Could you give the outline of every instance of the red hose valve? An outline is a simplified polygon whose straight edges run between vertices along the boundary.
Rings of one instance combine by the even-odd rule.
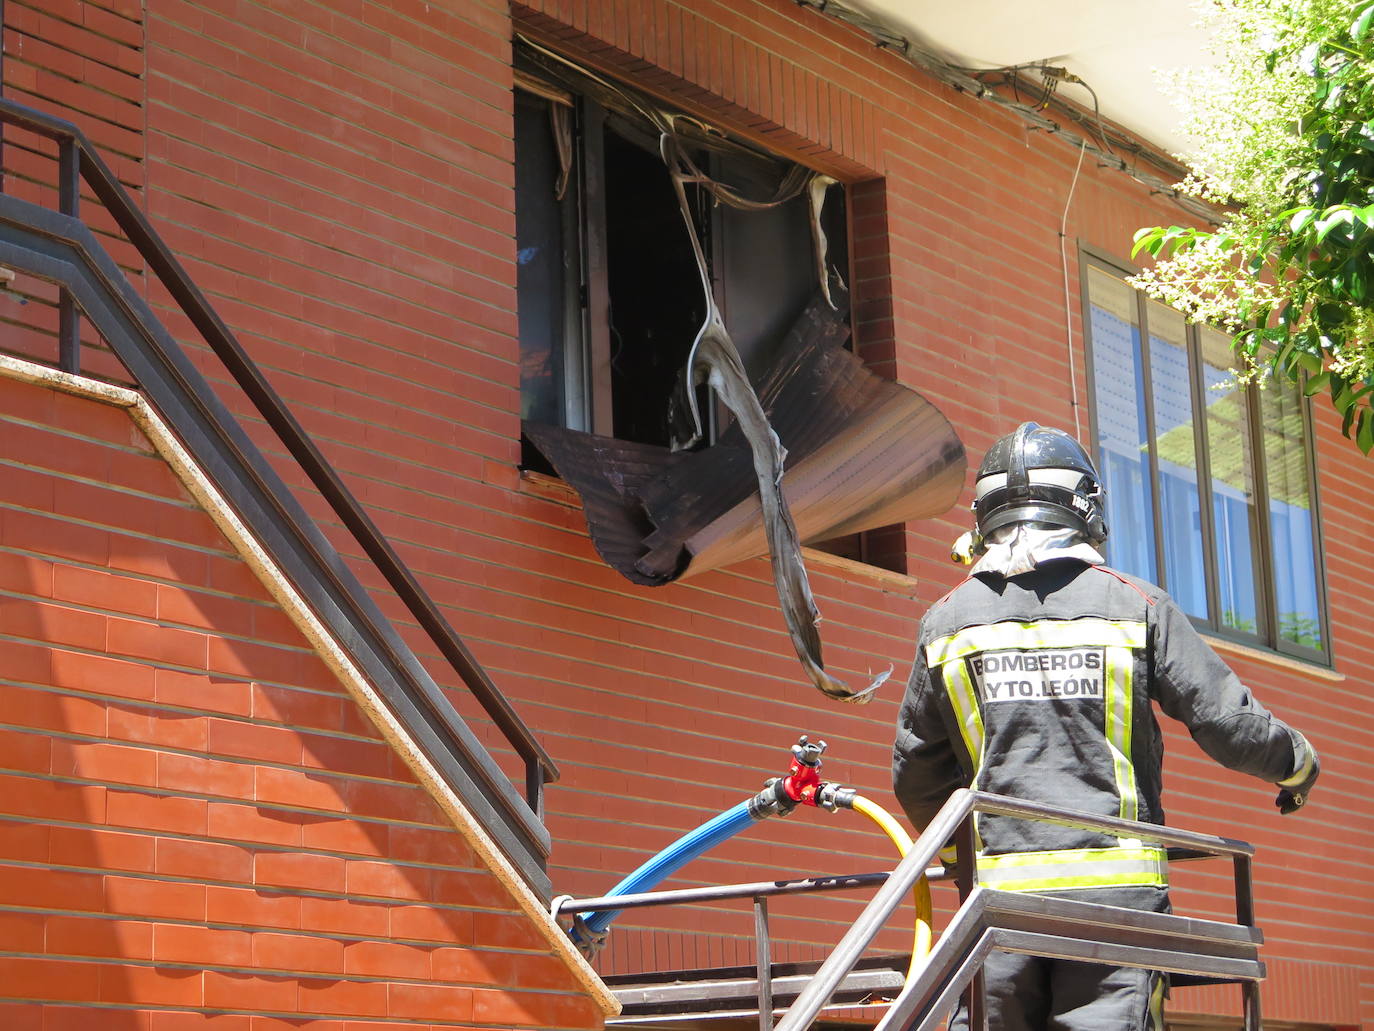
[[[823,784],[819,775],[822,756],[827,746],[825,742],[809,743],[806,735],[802,735],[791,750],[793,758],[787,775],[782,782],[782,788],[793,802],[815,806],[817,793]]]
[[[817,795],[824,785],[819,776],[822,755],[827,747],[825,742],[810,743],[804,734],[792,748],[792,760],[787,776],[768,780],[763,790],[749,802],[750,812],[755,819],[763,819],[773,815],[786,815],[799,804],[818,805]]]

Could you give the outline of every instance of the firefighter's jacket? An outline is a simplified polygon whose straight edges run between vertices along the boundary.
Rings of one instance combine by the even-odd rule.
[[[898,721],[894,758],[894,791],[916,829],[924,828],[955,789],[966,786],[1108,816],[1162,824],[1161,793],[1162,742],[1150,702],[1184,724],[1204,751],[1224,766],[1276,783],[1290,776],[1309,755],[1304,738],[1266,710],[1201,638],[1181,609],[1164,591],[1137,578],[1069,557],[1047,562],[1020,576],[974,575],[934,606],[923,620],[915,662]],[[1163,886],[1168,882],[1164,849],[1153,843],[1046,823],[983,814],[977,819],[979,880],[992,887],[1036,892],[1116,886]]]

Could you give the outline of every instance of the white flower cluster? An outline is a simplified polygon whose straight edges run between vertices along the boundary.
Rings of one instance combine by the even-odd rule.
[[[1301,253],[1277,263],[1276,225],[1284,226],[1297,205],[1323,206],[1324,200],[1307,192],[1320,162],[1314,131],[1304,133],[1304,119],[1313,109],[1318,53],[1331,53],[1331,40],[1348,37],[1352,23],[1368,6],[1370,0],[1194,0],[1217,64],[1168,75],[1164,86],[1184,114],[1182,127],[1194,144],[1192,152],[1180,156],[1193,171],[1179,189],[1225,207],[1216,231],[1186,236],[1180,248],[1161,251],[1161,260],[1132,281],[1196,321],[1207,321],[1237,332],[1251,326],[1262,312],[1274,312],[1302,286],[1314,281]],[[1330,370],[1346,377],[1364,379],[1374,368],[1366,343],[1374,339],[1374,314],[1352,305],[1338,340],[1322,338]],[[1290,317],[1295,327],[1307,324],[1308,310]],[[1370,63],[1354,53],[1364,73]]]

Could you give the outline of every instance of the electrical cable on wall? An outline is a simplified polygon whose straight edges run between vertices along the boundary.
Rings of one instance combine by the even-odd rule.
[[[1075,354],[1072,330],[1072,309],[1069,285],[1069,269],[1066,244],[1067,219],[1081,169],[1082,161],[1087,148],[1087,142],[1085,139],[1080,147],[1079,154],[1061,218],[1059,238],[1063,284],[1066,338],[1070,376],[1070,403],[1073,413],[1076,438],[1081,441],[1083,437],[1079,409]]]

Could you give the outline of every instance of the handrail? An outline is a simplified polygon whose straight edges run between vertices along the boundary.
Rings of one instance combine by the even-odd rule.
[[[958,788],[940,810],[776,1026],[775,1031],[801,1031],[809,1027],[833,993],[948,840],[960,831],[960,854],[967,859],[960,864],[961,893],[969,896],[976,871],[971,844],[972,813],[978,812],[1036,820],[1112,833],[1233,860],[1237,887],[1237,915],[1240,925],[1253,924],[1253,908],[1249,896],[1249,863],[1255,849],[1241,841],[1118,818],[1102,817],[1035,802]]]
[[[694,888],[660,890],[611,896],[574,899],[563,897],[556,899],[550,914],[556,919],[559,915],[592,912],[610,908],[626,909],[701,902],[852,890],[884,883],[891,876],[886,871],[859,874],[822,876],[782,881],[747,882]],[[941,867],[933,867],[926,871],[927,878],[933,882],[947,879],[951,876]]]
[[[526,800],[538,818],[543,819],[543,784],[558,780],[559,768],[458,635],[277,394],[80,129],[72,123],[0,97],[0,120],[56,141],[59,146],[59,201],[63,214],[75,216],[78,202],[77,177],[84,179],[204,339],[388,582],[523,760],[526,767]],[[59,333],[63,371],[79,373],[79,342],[76,338],[76,320],[64,303]]]

